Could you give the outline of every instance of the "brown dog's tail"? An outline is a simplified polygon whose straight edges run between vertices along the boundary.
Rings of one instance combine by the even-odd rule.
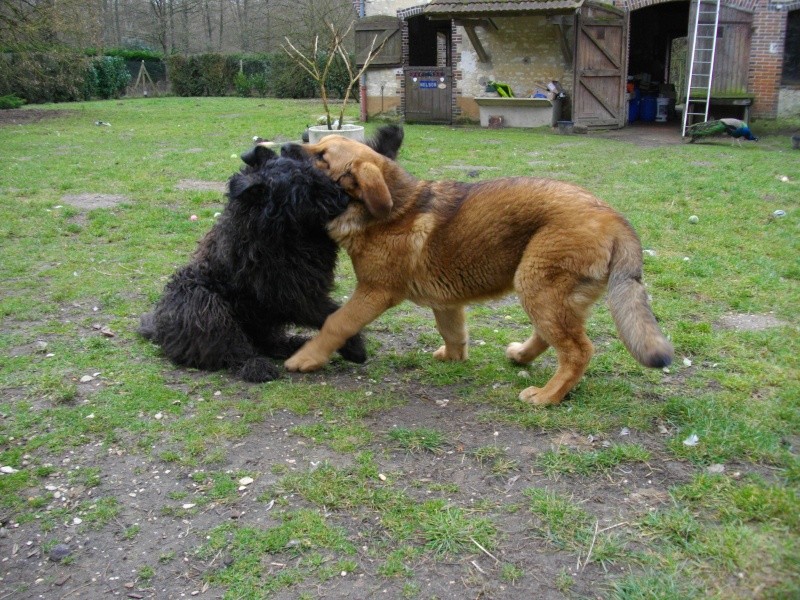
[[[671,363],[673,355],[673,347],[660,330],[649,303],[647,293],[642,282],[642,251],[640,242],[634,231],[627,225],[617,238],[611,259],[607,301],[621,339],[628,350],[642,365],[655,368],[665,367]]]

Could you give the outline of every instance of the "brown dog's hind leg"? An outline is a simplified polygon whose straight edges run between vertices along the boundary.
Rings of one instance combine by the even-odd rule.
[[[558,365],[555,375],[542,388],[530,387],[523,390],[519,396],[521,400],[539,406],[558,404],[564,397],[580,380],[593,354],[593,347],[585,332],[585,320],[591,306],[603,290],[602,284],[582,283],[580,278],[572,272],[564,271],[554,273],[551,269],[544,277],[532,269],[517,276],[518,291],[523,306],[534,324],[535,334],[524,343],[510,346],[506,353],[514,360],[518,357],[530,361],[551,345],[557,353]]]
[[[541,389],[533,386],[524,389],[519,396],[520,400],[539,406],[543,406],[560,403],[566,394],[577,385],[588,364],[593,352],[592,345],[585,333],[582,337],[570,338],[561,338],[555,347],[558,360],[558,368],[553,377]]]
[[[441,361],[459,361],[468,359],[468,334],[465,322],[464,306],[433,309],[438,331],[446,343],[433,353],[434,358]]]

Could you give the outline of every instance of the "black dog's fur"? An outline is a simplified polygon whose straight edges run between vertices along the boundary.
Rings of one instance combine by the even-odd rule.
[[[349,199],[341,188],[313,167],[299,146],[284,146],[279,157],[266,146],[258,146],[241,156],[246,166],[229,180],[228,204],[213,227],[200,242],[191,262],[173,274],[153,312],[142,315],[139,333],[162,347],[164,354],[177,364],[208,370],[229,369],[245,381],[260,382],[275,379],[280,371],[267,357],[284,359],[292,355],[307,339],[287,334],[286,326],[292,324],[320,329],[328,315],[339,307],[329,296],[333,286],[338,248],[326,233],[326,223],[343,212]],[[368,145],[394,159],[403,137],[402,128],[383,127]],[[367,360],[363,338],[354,335],[339,352],[344,358],[356,362]]]

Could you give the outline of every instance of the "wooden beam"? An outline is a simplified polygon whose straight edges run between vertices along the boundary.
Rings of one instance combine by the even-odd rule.
[[[569,38],[574,37],[574,29],[572,25],[556,24],[560,34],[559,37],[558,35],[560,48],[567,65],[571,66],[573,63],[573,49],[574,41]]]
[[[575,14],[569,14],[567,15],[549,15],[545,18],[547,23],[554,26],[558,29],[558,37],[560,49],[563,57],[565,61],[568,65],[572,65],[573,61],[574,33]]]
[[[595,89],[583,78],[583,73],[579,78],[579,85],[583,86],[608,113],[614,118],[619,118],[619,113],[608,103],[607,99],[601,96],[600,92]]]
[[[475,25],[466,22],[463,26],[471,43],[477,54],[479,62],[485,63],[490,62],[490,58],[475,31]]]
[[[493,28],[491,29],[497,30],[496,26],[491,19],[487,18],[484,19],[475,18],[471,19],[455,19],[454,21],[455,25],[465,27],[469,26],[474,27],[483,27],[486,29]]]

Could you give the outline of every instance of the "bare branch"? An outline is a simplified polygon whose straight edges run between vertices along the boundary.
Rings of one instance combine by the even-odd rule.
[[[373,38],[363,66],[355,75],[353,72],[352,65],[348,55],[340,45],[337,49],[343,60],[350,80],[345,92],[345,97],[342,104],[339,120],[340,128],[343,120],[345,108],[349,98],[353,85],[357,83],[371,63],[384,47],[386,40],[375,50],[375,44],[377,40],[377,34]]]
[[[344,41],[353,28],[356,21],[352,21],[344,31],[329,22],[328,26],[332,35],[322,70],[320,72],[319,35],[314,38],[313,53],[310,58],[292,44],[289,38],[285,38],[288,45],[282,47],[292,59],[311,76],[318,85],[326,115],[327,127],[332,130],[332,126],[327,88],[328,77],[334,61],[337,57],[341,58],[347,73],[349,80],[344,93],[338,120],[338,130],[343,126],[345,109],[350,99],[353,86],[358,82],[376,56],[383,48],[385,41],[376,48],[377,34],[373,39],[363,66],[359,70],[355,71],[349,56],[344,47]]]

